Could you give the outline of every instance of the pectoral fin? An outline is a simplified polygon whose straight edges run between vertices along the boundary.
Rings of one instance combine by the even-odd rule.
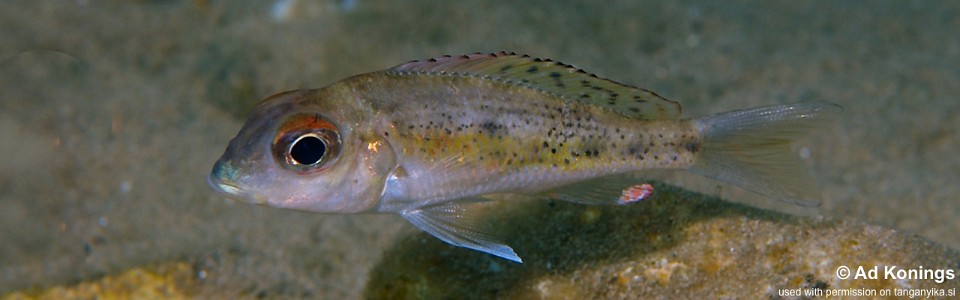
[[[514,252],[512,248],[492,238],[483,232],[477,222],[478,217],[476,212],[468,209],[470,205],[485,199],[479,198],[460,200],[403,211],[401,215],[411,223],[428,233],[452,245],[463,247],[487,253],[520,263],[522,263],[521,258]]]

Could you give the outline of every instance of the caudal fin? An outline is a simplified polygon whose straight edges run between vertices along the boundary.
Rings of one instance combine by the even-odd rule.
[[[841,109],[839,105],[828,103],[795,103],[726,112],[697,119],[696,123],[702,139],[698,160],[691,169],[695,173],[737,185],[752,191],[784,201],[804,206],[819,206],[821,197],[816,184],[796,154],[792,153],[790,143],[795,139],[808,134],[835,118]]]

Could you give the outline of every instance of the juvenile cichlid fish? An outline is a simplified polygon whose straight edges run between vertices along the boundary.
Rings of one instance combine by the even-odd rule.
[[[275,207],[327,213],[395,213],[445,242],[521,262],[511,247],[493,240],[473,226],[470,205],[485,200],[485,194],[517,193],[591,204],[623,204],[623,194],[649,195],[649,185],[639,186],[631,174],[648,169],[685,169],[791,203],[810,206],[820,205],[817,186],[788,146],[792,139],[807,133],[840,110],[837,105],[825,103],[797,103],[733,111],[695,119],[680,119],[680,105],[652,92],[607,80],[558,62],[502,52],[443,57],[414,61],[385,70],[355,76],[320,89],[288,91],[269,97],[258,106],[215,165],[208,179],[213,187],[230,198]]]

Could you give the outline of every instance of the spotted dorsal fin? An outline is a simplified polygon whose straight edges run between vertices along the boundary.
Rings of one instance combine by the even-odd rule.
[[[501,81],[534,89],[559,96],[571,101],[604,107],[610,110],[631,118],[652,120],[675,119],[679,118],[681,108],[678,103],[664,98],[648,90],[634,87],[599,77],[569,65],[547,59],[532,58],[526,55],[519,55],[515,53],[498,52],[486,54],[479,53],[459,56],[443,56],[429,59],[412,61],[392,68],[387,72],[398,74],[418,73],[423,74],[441,74],[457,76],[477,76]]]

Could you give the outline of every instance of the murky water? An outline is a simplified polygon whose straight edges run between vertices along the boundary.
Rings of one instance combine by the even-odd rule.
[[[304,214],[226,202],[213,194],[203,178],[256,101],[276,92],[303,87],[318,87],[353,74],[386,68],[408,60],[446,54],[507,50],[560,60],[612,79],[650,89],[683,104],[686,117],[761,105],[801,101],[828,101],[844,105],[843,118],[826,132],[799,145],[821,186],[825,204],[815,214],[867,222],[916,233],[954,248],[960,248],[959,154],[960,96],[960,8],[952,2],[811,2],[771,4],[691,1],[663,3],[613,2],[598,5],[594,2],[418,1],[4,1],[0,6],[0,229],[0,293],[28,287],[64,284],[155,262],[188,261],[204,277],[204,289],[231,288],[239,294],[358,298],[369,270],[398,236],[414,230],[397,216],[343,216]],[[766,208],[793,210],[727,186],[681,174],[659,174],[668,182]]]

